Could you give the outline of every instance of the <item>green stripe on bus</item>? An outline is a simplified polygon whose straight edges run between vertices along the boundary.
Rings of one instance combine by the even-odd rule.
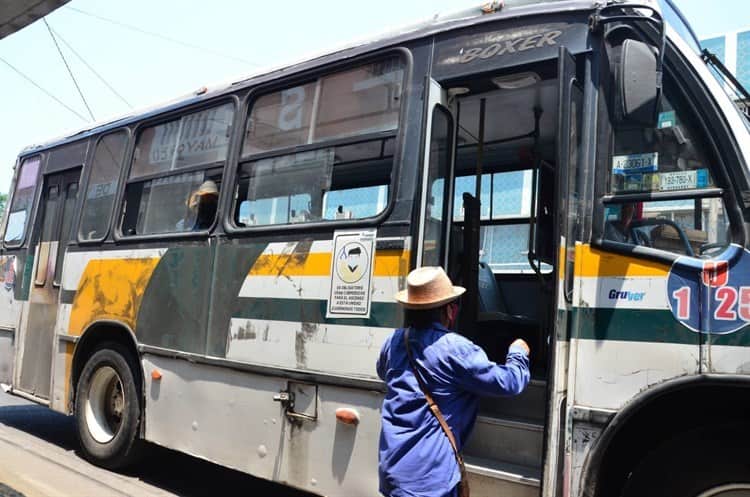
[[[669,310],[612,309],[592,308],[574,308],[572,317],[575,323],[573,332],[577,338],[593,340],[610,340],[700,345],[701,341],[700,334],[690,330],[678,322]],[[750,346],[750,325],[734,333],[723,335],[711,335],[711,344],[718,345]]]
[[[369,319],[359,318],[326,318],[327,302],[326,300],[266,298],[240,298],[232,316],[238,318],[264,320],[332,324],[392,328],[399,328],[403,322],[403,312],[397,304],[372,302],[370,315]]]

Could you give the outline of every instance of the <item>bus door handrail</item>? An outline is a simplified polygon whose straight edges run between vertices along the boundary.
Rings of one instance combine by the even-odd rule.
[[[540,120],[543,112],[540,107],[534,106],[534,112],[535,126],[533,136],[534,141],[533,150],[534,158],[532,170],[531,201],[529,223],[529,232],[527,258],[530,266],[539,279],[543,287],[545,285],[544,277],[541,271],[541,264],[537,264],[538,258],[536,253],[537,233],[537,213],[539,172],[542,163],[541,154],[539,149],[540,133]]]

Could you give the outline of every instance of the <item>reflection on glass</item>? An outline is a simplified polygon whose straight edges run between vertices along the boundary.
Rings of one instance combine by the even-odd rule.
[[[616,242],[653,248],[679,254],[698,257],[711,255],[727,246],[729,242],[729,225],[721,198],[708,198],[706,199],[691,199],[629,203],[609,206],[605,214],[605,239]]]
[[[144,129],[138,136],[132,167],[130,173],[130,179],[166,172],[181,168],[224,161],[226,157],[231,131],[234,108],[231,103],[185,115],[178,119]]]
[[[387,205],[392,157],[383,155],[383,138],[350,145],[344,145],[266,158],[241,164],[238,182],[238,203],[235,209],[235,222],[241,227],[281,224],[293,224],[327,220],[361,219],[374,216],[383,211]]]
[[[122,132],[109,135],[100,140],[95,150],[84,203],[80,227],[81,238],[87,240],[98,239],[104,236],[107,230],[112,207],[114,203],[117,186],[127,141],[127,134]]]
[[[23,237],[26,218],[26,210],[23,210],[15,212],[11,212],[8,219],[5,238],[5,242],[12,243],[21,241]]]
[[[710,170],[711,162],[706,152],[707,148],[698,127],[685,102],[680,99],[673,82],[665,77],[665,87],[656,128],[638,128],[616,129],[614,137],[614,148],[609,169],[611,174],[610,193],[663,192],[711,188],[715,186]]]
[[[34,157],[30,159],[27,159],[22,163],[9,212],[8,222],[4,239],[6,243],[14,244],[22,242],[25,231],[27,217],[33,203],[35,188],[41,161],[40,157]]]
[[[344,71],[325,76],[316,81],[261,96],[253,103],[247,122],[243,151],[245,156],[333,139],[397,129],[404,73],[403,63],[397,56]]]

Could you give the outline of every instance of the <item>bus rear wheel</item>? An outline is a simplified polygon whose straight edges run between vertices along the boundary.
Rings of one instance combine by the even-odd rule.
[[[641,460],[631,473],[621,494],[622,497],[641,497],[645,495],[667,495],[677,497],[750,497],[750,460],[746,457],[750,446],[750,433],[742,424],[727,424],[708,427],[702,427],[682,434],[662,444]]]
[[[141,451],[141,442],[138,436],[142,411],[141,406],[141,389],[135,373],[137,364],[132,354],[124,347],[117,343],[108,343],[101,346],[87,361],[81,373],[77,386],[75,401],[75,413],[78,436],[84,456],[93,463],[109,469],[122,469],[135,463]]]

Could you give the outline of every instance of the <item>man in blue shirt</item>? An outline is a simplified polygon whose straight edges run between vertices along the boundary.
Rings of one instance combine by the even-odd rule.
[[[529,383],[529,347],[523,340],[517,340],[510,346],[505,365],[499,365],[489,360],[484,351],[465,337],[451,331],[458,313],[457,298],[466,290],[453,284],[440,267],[424,267],[412,271],[407,278],[407,289],[397,293],[395,299],[407,309],[406,323],[409,330],[409,349],[420,374],[453,433],[459,450],[467,440],[475,423],[480,396],[507,396],[520,394]],[[455,497],[460,479],[458,463],[447,436],[430,410],[410,364],[404,341],[405,329],[398,329],[384,342],[377,364],[377,374],[387,383],[387,392],[382,408],[379,459],[380,492],[387,497]]]

